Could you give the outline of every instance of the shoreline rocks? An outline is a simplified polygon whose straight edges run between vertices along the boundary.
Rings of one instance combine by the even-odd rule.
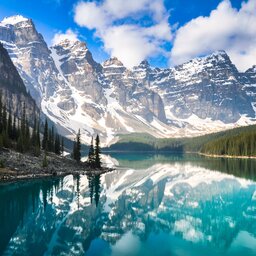
[[[84,162],[78,163],[72,159],[56,155],[50,152],[47,153],[47,167],[43,167],[44,152],[38,158],[31,153],[22,154],[18,152],[8,149],[2,149],[0,152],[0,183],[6,181],[13,181],[17,180],[30,179],[59,176],[64,176],[70,174],[101,174],[112,171],[114,169],[103,167],[100,169],[92,169],[88,164]]]

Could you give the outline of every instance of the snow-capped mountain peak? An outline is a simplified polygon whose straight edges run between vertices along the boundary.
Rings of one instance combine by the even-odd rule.
[[[9,17],[0,23],[0,40],[8,51],[11,58],[23,80],[26,87],[41,106],[42,110],[56,125],[60,133],[71,138],[81,129],[83,142],[90,142],[92,135],[99,134],[105,144],[112,143],[121,134],[134,132],[147,133],[157,137],[174,137],[193,136],[234,127],[241,124],[241,118],[244,124],[254,122],[256,108],[255,91],[256,77],[254,70],[240,74],[224,51],[218,51],[201,58],[197,58],[178,66],[169,69],[153,68],[145,60],[131,70],[126,68],[121,61],[114,57],[105,61],[102,65],[96,62],[86,44],[78,40],[65,39],[56,44],[49,49],[41,34],[37,32],[32,20],[19,16]]]
[[[25,22],[29,21],[29,19],[24,17],[21,15],[14,15],[16,16],[6,17],[1,21],[2,24],[9,25],[15,25],[21,22]]]
[[[103,63],[103,67],[116,67],[114,66],[119,67],[124,67],[123,63],[116,57],[111,57],[111,58],[107,60]]]

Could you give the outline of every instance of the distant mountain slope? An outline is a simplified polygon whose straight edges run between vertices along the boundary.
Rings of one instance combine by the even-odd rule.
[[[2,95],[2,102],[7,104],[8,109],[12,111],[12,113],[20,117],[21,115],[23,102],[26,106],[27,115],[31,117],[34,112],[38,113],[38,109],[35,102],[29,94],[27,93],[26,88],[20,76],[10,58],[7,51],[6,51],[0,42],[0,88]]]
[[[0,24],[0,40],[8,51],[13,62],[22,78],[27,89],[35,99],[42,110],[56,125],[60,133],[72,139],[80,127],[83,141],[89,143],[92,135],[100,134],[103,145],[108,145],[118,140],[118,135],[133,133],[147,133],[157,138],[188,137],[200,135],[255,123],[256,97],[256,71],[254,67],[242,73],[238,71],[224,51],[219,51],[201,58],[197,58],[176,67],[168,69],[152,68],[146,60],[129,71],[117,58],[110,58],[101,65],[94,60],[92,55],[85,43],[77,40],[63,40],[49,49],[41,34],[36,30],[33,20],[18,16],[5,18]]]
[[[104,149],[106,151],[152,151],[159,152],[163,151],[180,153],[191,152],[200,152],[212,154],[218,154],[220,155],[229,153],[231,155],[238,155],[239,150],[241,150],[240,155],[248,155],[252,154],[256,155],[256,152],[252,153],[256,148],[256,125],[248,125],[250,126],[241,127],[219,132],[196,137],[190,138],[171,138],[167,139],[155,138],[147,134],[135,134],[124,135],[120,136],[120,140],[116,143]]]

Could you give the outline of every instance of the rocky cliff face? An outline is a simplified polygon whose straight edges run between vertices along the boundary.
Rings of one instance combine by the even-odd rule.
[[[134,72],[139,74],[139,79],[147,86],[160,94],[163,98],[166,108],[167,115],[171,118],[186,119],[193,115],[203,119],[210,118],[213,120],[219,120],[225,123],[233,123],[238,121],[243,114],[253,118],[255,117],[255,113],[251,105],[251,101],[246,93],[242,90],[243,84],[240,78],[241,75],[230,60],[227,54],[223,51],[219,51],[209,56],[195,59],[183,64],[170,69],[161,70],[159,69],[151,69],[147,64],[143,63],[138,67],[134,69]]]
[[[158,137],[173,137],[198,135],[252,123],[255,121],[256,72],[254,67],[243,73],[238,71],[225,52],[220,51],[205,57],[195,59],[173,68],[167,69],[152,68],[146,60],[131,70],[127,69],[118,59],[114,58],[105,61],[102,65],[94,61],[93,57],[85,43],[78,41],[64,40],[56,45],[48,48],[42,36],[37,31],[32,21],[20,16],[15,16],[3,20],[0,24],[0,40],[8,51],[26,86],[44,112],[57,126],[61,134],[72,137],[80,127],[83,141],[89,142],[91,136],[98,133],[105,138],[105,143],[112,143],[117,134],[136,132],[149,133]]]
[[[24,102],[26,106],[27,116],[31,116],[34,112],[38,113],[38,109],[35,102],[29,94],[27,93],[26,88],[20,76],[10,58],[7,51],[3,47],[0,43],[0,87],[2,98],[3,103],[7,105],[7,110],[11,110],[14,115],[21,118],[22,106]]]
[[[65,85],[62,81],[58,79],[58,72],[54,63],[50,55],[50,51],[41,34],[38,33],[31,19],[27,19],[21,16],[13,16],[15,17],[5,18],[0,24],[0,39],[4,46],[8,51],[11,58],[18,71],[23,79],[27,89],[39,104],[43,96],[44,97],[48,98],[53,95],[57,88],[65,86]]]

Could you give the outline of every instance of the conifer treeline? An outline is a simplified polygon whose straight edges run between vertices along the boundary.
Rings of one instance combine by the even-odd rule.
[[[95,139],[95,147],[94,145],[94,141],[92,136],[91,144],[89,148],[88,159],[87,161],[91,168],[101,168],[101,160],[100,156],[101,152],[100,145],[100,140],[98,134]],[[72,155],[73,159],[80,163],[81,160],[81,141],[80,136],[81,138],[80,130],[79,128],[79,130],[73,144],[73,150]]]
[[[47,118],[44,124],[44,129],[42,143],[42,149],[49,152],[53,152],[58,155],[63,154],[64,150],[64,138],[60,136],[57,132],[56,133],[53,125],[51,128],[49,128]]]
[[[101,160],[100,156],[101,152],[100,145],[100,140],[98,134],[95,139],[95,147],[93,143],[93,138],[92,136],[91,144],[89,150],[88,156],[88,160],[87,160],[90,166],[94,168],[101,168]]]
[[[243,156],[256,156],[256,132],[252,131],[248,132],[246,132],[236,135],[230,136],[226,136],[209,142],[204,145],[201,150],[202,153],[218,155],[222,155]]]
[[[3,104],[1,90],[0,92],[0,148],[4,147],[7,148],[12,148],[22,153],[27,152],[33,152],[37,156],[41,155],[40,154],[41,145],[43,150],[54,152],[60,155],[64,150],[64,143],[63,138],[60,138],[59,134],[54,131],[54,126],[46,133],[50,135],[45,138],[45,133],[41,144],[40,137],[40,116],[34,113],[34,121],[32,127],[30,127],[28,119],[26,112],[26,106],[23,102],[22,110],[22,114],[20,119],[14,115],[10,109],[7,110],[6,104]],[[49,124],[46,119],[45,126]],[[45,141],[48,144],[45,148]]]

